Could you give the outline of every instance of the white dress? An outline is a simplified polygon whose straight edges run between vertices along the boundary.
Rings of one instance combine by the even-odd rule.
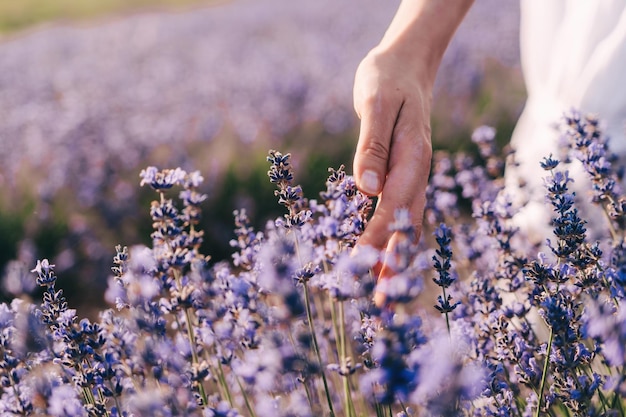
[[[539,238],[549,237],[546,225],[552,212],[545,200],[545,190],[542,179],[547,174],[538,166],[543,157],[550,154],[557,155],[558,133],[554,125],[566,111],[575,108],[585,113],[596,113],[603,122],[604,130],[610,138],[610,148],[619,155],[622,162],[626,161],[626,0],[521,0],[521,16],[520,39],[521,63],[528,94],[526,105],[514,131],[511,143],[516,151],[516,161],[521,165],[507,168],[506,179],[508,189],[518,196],[525,194],[529,199],[516,219],[519,225],[532,236]],[[577,194],[587,200],[586,190],[579,189],[586,179],[580,168],[573,168]],[[582,211],[586,218],[602,218],[587,205]],[[590,221],[588,229],[602,226]],[[518,187],[520,182],[528,184],[520,192]]]

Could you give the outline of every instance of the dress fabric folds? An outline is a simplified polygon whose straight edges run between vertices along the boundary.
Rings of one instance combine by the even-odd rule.
[[[595,114],[600,118],[604,132],[608,135],[611,150],[619,155],[621,164],[626,162],[626,0],[521,0],[520,50],[522,68],[527,89],[528,98],[511,140],[517,165],[509,164],[506,173],[507,188],[523,207],[516,218],[517,223],[532,236],[544,239],[552,209],[545,201],[543,179],[546,175],[538,163],[547,155],[559,156],[559,133],[555,125],[564,113],[572,109]],[[601,227],[604,216],[588,203],[588,181],[580,166],[574,164],[569,171],[575,182],[573,186],[581,203],[581,212],[589,224],[590,238],[594,228]]]

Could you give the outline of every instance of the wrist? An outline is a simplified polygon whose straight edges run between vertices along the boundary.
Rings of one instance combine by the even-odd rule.
[[[412,79],[420,81],[423,87],[433,86],[440,61],[441,60],[433,56],[432,52],[425,50],[422,46],[411,43],[405,44],[401,42],[382,42],[369,52],[373,56],[380,59]]]
[[[433,83],[443,55],[454,33],[474,0],[403,0],[388,29],[376,49],[380,53],[390,56],[417,72],[420,77],[425,77]]]

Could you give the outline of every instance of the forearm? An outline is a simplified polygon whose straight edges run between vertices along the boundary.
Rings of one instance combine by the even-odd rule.
[[[419,76],[427,77],[429,81],[433,82],[443,55],[454,33],[472,4],[474,0],[403,0],[400,5],[389,27],[377,48],[378,52],[392,53],[395,57],[417,71]]]

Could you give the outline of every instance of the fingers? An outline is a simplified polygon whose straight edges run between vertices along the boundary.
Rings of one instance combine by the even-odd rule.
[[[394,258],[395,250],[398,244],[403,238],[398,232],[394,232],[391,236],[387,245],[378,276],[379,279],[384,278],[390,278],[397,272],[395,267],[396,263],[396,259]]]
[[[365,87],[365,91],[355,95],[355,107],[361,120],[359,137],[354,159],[353,170],[357,187],[364,193],[371,196],[376,196],[382,191],[386,178],[390,156],[391,142],[396,120],[402,105],[400,97],[395,98],[383,95],[372,89]]]
[[[396,247],[402,240],[408,238],[402,235],[398,232],[394,232],[388,241],[382,261],[377,264],[377,268],[373,272],[378,279],[380,284],[382,280],[390,279],[399,272],[396,267],[399,260],[396,251]],[[425,203],[425,194],[417,195],[410,210],[411,219],[415,222],[415,241],[419,240],[422,229],[422,222]],[[390,282],[382,282],[382,287],[377,286],[373,299],[374,303],[379,307],[384,306],[387,301],[386,289]]]
[[[368,245],[385,251],[385,257],[375,272],[379,279],[391,278],[396,272],[393,267],[395,263],[395,249],[400,240],[404,238],[399,232],[390,232],[390,225],[394,222],[396,210],[402,208],[408,209],[415,229],[416,239],[418,239],[421,233],[427,183],[430,172],[430,166],[432,154],[428,114],[421,102],[406,101],[403,105],[392,132],[388,163],[388,173],[373,216],[359,241],[359,245]],[[374,295],[374,301],[376,305],[381,306],[386,302],[384,292],[378,291]]]
[[[373,301],[378,307],[382,307],[386,301],[386,294],[385,287],[389,283],[382,283],[382,289],[380,280],[385,280],[393,277],[395,273],[393,266],[395,262],[394,255],[394,250],[401,239],[400,233],[396,232],[391,235],[391,236],[384,254],[384,257],[376,273],[379,285],[377,287],[375,291]]]
[[[393,132],[393,136],[388,165],[388,173],[374,213],[363,235],[359,240],[359,244],[369,245],[379,249],[386,248],[391,237],[389,226],[393,223],[395,211],[400,208],[405,208],[409,210],[412,216],[412,220],[418,228],[417,233],[421,232],[422,215],[425,202],[425,191],[430,171],[430,163],[432,152],[430,144],[430,134],[427,120],[424,124],[418,103],[405,102]]]
[[[374,213],[358,242],[358,246],[371,246],[392,256],[395,247],[402,237],[399,233],[392,234],[390,227],[394,221],[396,210],[402,208],[410,210],[411,218],[416,227],[415,234],[420,235],[425,201],[425,192],[429,175],[432,150],[430,142],[430,88],[415,80],[404,78],[404,73],[397,74],[392,70],[393,77],[388,77],[389,68],[381,70],[377,55],[372,55],[361,63],[355,79],[354,99],[355,109],[361,120],[360,131],[353,167],[356,184],[360,191],[368,195],[379,197]],[[388,258],[380,263],[373,272],[379,277],[389,277],[395,274],[392,260]],[[375,295],[375,301],[379,306],[385,301],[380,292]]]

